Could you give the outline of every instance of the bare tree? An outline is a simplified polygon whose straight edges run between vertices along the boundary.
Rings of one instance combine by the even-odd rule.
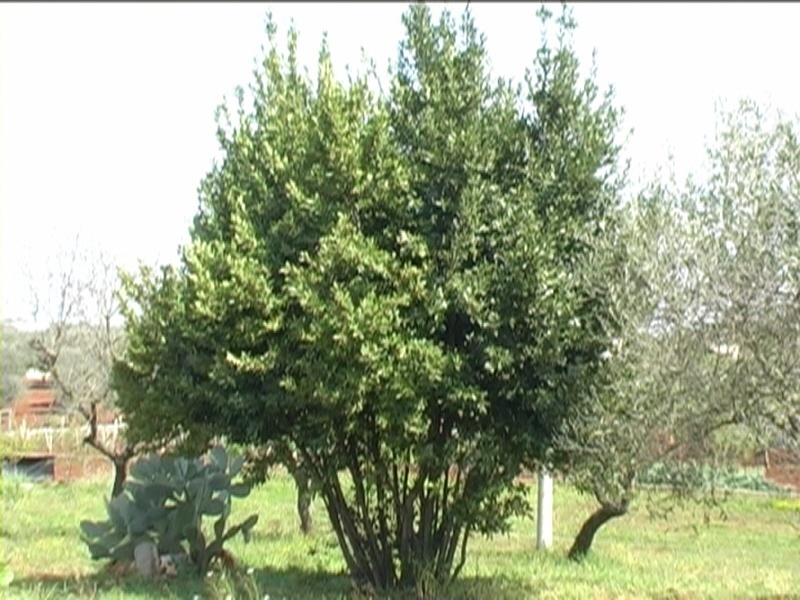
[[[114,407],[114,393],[110,386],[110,375],[113,362],[123,347],[123,332],[120,326],[116,268],[107,255],[101,251],[89,251],[76,239],[72,247],[58,254],[54,263],[47,266],[43,285],[37,283],[33,273],[29,273],[31,304],[33,321],[45,325],[32,337],[31,346],[38,356],[41,367],[50,372],[59,396],[59,402],[67,411],[81,414],[90,428],[83,441],[111,461],[114,468],[112,497],[121,493],[129,462],[137,453],[136,446],[127,442],[122,434],[109,442],[99,435],[99,412]]]

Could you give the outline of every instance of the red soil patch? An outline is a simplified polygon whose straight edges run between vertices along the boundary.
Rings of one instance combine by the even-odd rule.
[[[55,457],[55,480],[61,482],[74,481],[80,479],[91,478],[103,476],[113,477],[113,467],[111,462],[106,458],[100,455],[93,456],[82,454],[62,454]]]
[[[754,456],[752,460],[748,461],[748,465],[765,467],[765,479],[775,484],[782,486],[788,486],[800,491],[800,453],[777,449],[771,449],[766,452],[761,452]]]
[[[790,486],[800,491],[800,465],[783,465],[781,466],[772,466],[766,469],[765,474],[765,478],[771,482],[783,486]]]

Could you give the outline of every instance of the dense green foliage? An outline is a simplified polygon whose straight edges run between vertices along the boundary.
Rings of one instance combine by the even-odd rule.
[[[241,533],[247,540],[258,519],[258,515],[252,515],[239,524],[229,527],[227,523],[231,513],[232,498],[245,498],[250,492],[249,484],[232,482],[239,473],[245,460],[241,457],[229,456],[222,447],[214,447],[206,457],[193,459],[153,456],[141,458],[131,468],[131,478],[124,485],[123,493],[106,502],[108,520],[100,522],[81,521],[82,535],[94,559],[133,560],[135,546],[143,542],[152,542],[160,554],[168,554],[188,556],[200,573],[205,573],[212,562],[219,559],[225,542]],[[203,527],[206,517],[215,518],[211,530]]]
[[[521,488],[513,482],[521,467],[555,459],[547,453],[570,408],[586,399],[607,341],[599,323],[604,303],[572,274],[601,230],[616,193],[614,136],[619,115],[608,96],[601,96],[592,78],[582,79],[569,37],[574,25],[566,8],[558,20],[555,48],[544,37],[525,87],[490,81],[484,44],[468,12],[457,26],[446,12],[437,24],[425,5],[413,5],[404,16],[406,31],[388,95],[374,96],[364,76],[343,84],[333,78],[330,54],[323,44],[316,85],[297,68],[296,34],[290,31],[287,57],[278,52],[274,25],[268,28],[271,47],[255,77],[249,109],[241,93],[235,117],[221,110],[219,138],[225,157],[203,182],[198,213],[181,267],[125,279],[128,349],[115,369],[115,382],[133,439],[151,442],[181,438],[186,446],[203,447],[216,434],[242,444],[289,443],[296,449],[319,489],[351,575],[377,588],[412,585],[427,578],[444,582],[460,572],[470,534],[499,532],[527,506]],[[550,30],[550,12],[540,10],[544,32]]]

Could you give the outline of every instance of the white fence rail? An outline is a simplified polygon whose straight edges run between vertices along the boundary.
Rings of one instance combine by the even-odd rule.
[[[29,427],[24,418],[15,425],[3,429],[3,435],[18,439],[24,442],[34,440],[38,437],[43,438],[48,451],[52,453],[53,449],[57,443],[67,442],[73,445],[80,445],[85,437],[91,432],[89,424],[76,425],[68,423],[66,417],[62,417],[60,426],[36,427]],[[113,445],[120,438],[120,432],[124,432],[126,425],[119,417],[111,424],[97,424],[97,434],[99,441],[107,445]]]

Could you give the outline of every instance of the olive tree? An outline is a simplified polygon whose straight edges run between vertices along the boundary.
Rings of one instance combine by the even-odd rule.
[[[701,475],[743,457],[726,451],[730,439],[747,438],[761,444],[777,441],[796,446],[798,439],[798,328],[798,201],[800,157],[795,124],[782,118],[771,124],[753,102],[742,102],[736,110],[720,114],[716,139],[709,146],[710,173],[678,186],[674,180],[657,184],[620,210],[617,230],[596,244],[592,258],[584,263],[587,285],[602,290],[611,308],[605,327],[615,342],[607,348],[604,381],[595,403],[577,406],[557,446],[568,458],[570,476],[580,489],[594,495],[600,505],[581,528],[569,553],[578,560],[587,553],[597,530],[608,520],[626,513],[646,472],[656,465],[666,469],[673,497],[713,502],[717,497],[713,479]]]
[[[744,101],[735,109],[722,115],[716,143],[708,153],[713,165],[709,185],[693,190],[698,200],[712,264],[709,283],[715,318],[706,339],[709,346],[726,352],[724,384],[731,403],[730,412],[736,422],[753,428],[761,435],[795,448],[800,442],[800,329],[800,149],[800,122],[763,110],[753,102]]]
[[[458,26],[446,11],[436,23],[425,5],[413,5],[403,17],[406,30],[388,94],[371,93],[367,74],[344,84],[334,79],[330,53],[323,43],[316,83],[297,68],[297,33],[290,31],[286,56],[277,49],[276,27],[267,27],[271,45],[250,89],[251,107],[240,92],[236,114],[220,109],[219,141],[225,156],[201,184],[200,207],[180,266],[125,278],[127,353],[115,366],[116,387],[134,439],[204,444],[214,435],[258,447],[272,444],[295,449],[321,497],[351,576],[375,589],[416,586],[452,580],[463,568],[469,536],[506,530],[510,517],[528,510],[525,489],[516,479],[522,466],[553,461],[552,444],[571,405],[591,399],[588,390],[600,363],[602,298],[573,275],[602,226],[617,191],[615,135],[619,113],[589,78],[581,79],[568,34],[575,27],[566,8],[557,22],[559,43],[552,49],[545,40],[523,89],[489,77],[484,43],[467,11]],[[543,26],[550,27],[550,11],[541,10]]]

